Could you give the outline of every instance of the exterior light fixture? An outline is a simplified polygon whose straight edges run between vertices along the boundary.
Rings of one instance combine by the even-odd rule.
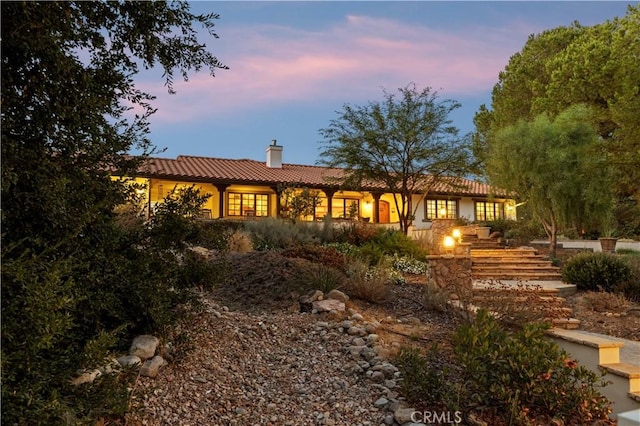
[[[455,245],[455,241],[454,237],[450,236],[445,236],[443,242],[445,249],[452,249]]]
[[[446,218],[447,214],[447,209],[444,207],[440,209],[439,212],[441,218]]]
[[[456,228],[454,228],[452,232],[452,235],[456,242],[457,241],[459,244],[462,240],[462,235],[460,229]]]

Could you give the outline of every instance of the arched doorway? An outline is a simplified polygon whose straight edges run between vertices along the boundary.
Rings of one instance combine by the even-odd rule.
[[[379,203],[379,223],[389,223],[390,221],[390,205],[388,201],[380,200]]]

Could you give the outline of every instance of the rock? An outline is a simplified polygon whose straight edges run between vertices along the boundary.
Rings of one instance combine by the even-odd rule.
[[[389,402],[386,398],[382,397],[380,398],[374,402],[374,406],[378,408],[384,408]]]
[[[159,343],[159,339],[157,337],[150,335],[141,335],[134,338],[132,345],[129,351],[129,355],[138,356],[141,360],[145,360],[154,357],[156,349]]]
[[[369,334],[367,337],[366,342],[369,346],[370,345],[373,343],[378,341],[379,339],[379,335],[375,334]]]
[[[355,312],[351,317],[352,320],[357,321],[361,321],[363,320],[363,316],[359,313]]]
[[[413,421],[412,416],[416,411],[414,408],[398,408],[394,413],[394,417],[395,421],[402,425]]]
[[[71,380],[71,384],[75,386],[76,386],[87,383],[92,383],[97,377],[101,376],[101,372],[97,369],[96,369],[89,372],[86,372],[75,378]]]
[[[393,415],[387,415],[386,417],[385,415],[384,423],[385,425],[390,426],[394,424],[394,419]]]
[[[357,361],[360,360],[360,355],[362,351],[367,347],[365,346],[350,346],[349,345],[348,350],[351,355],[353,359]]]
[[[324,298],[324,294],[323,292],[319,290],[315,290],[309,295],[308,296],[311,302],[323,300]]]
[[[142,361],[139,356],[131,355],[126,355],[128,356],[123,356],[117,359],[117,362],[123,367],[130,367],[134,366],[139,365],[143,362]]]
[[[374,383],[383,383],[385,379],[385,377],[383,373],[378,371],[374,371],[370,378]]]
[[[359,327],[351,326],[351,327],[347,329],[347,333],[352,336],[359,336],[360,334],[361,329]]]
[[[365,340],[363,338],[359,337],[356,337],[352,340],[352,344],[355,346],[365,346],[366,344]]]
[[[142,376],[149,377],[153,378],[157,376],[159,370],[165,363],[164,359],[160,356],[154,356],[153,358],[146,360],[140,369],[140,375]]]
[[[345,305],[344,303],[334,299],[327,299],[325,300],[319,300],[312,302],[312,312],[323,313],[321,312],[341,311],[345,311]]]
[[[375,358],[376,354],[375,350],[371,349],[373,348],[367,347],[365,346],[363,350],[360,353],[363,358],[368,361],[369,361],[374,358]]]
[[[326,299],[332,299],[340,301],[344,303],[346,303],[349,299],[349,297],[344,293],[336,289],[333,290],[332,290],[326,295]]]
[[[396,381],[391,379],[384,381],[384,386],[389,389],[394,389],[396,386]]]

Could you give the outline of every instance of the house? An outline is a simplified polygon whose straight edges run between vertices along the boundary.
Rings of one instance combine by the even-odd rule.
[[[344,174],[344,169],[283,163],[283,147],[274,142],[266,148],[266,161],[215,158],[181,155],[174,159],[150,158],[139,171],[136,182],[144,184],[147,192],[144,197],[149,211],[177,186],[195,185],[200,191],[211,195],[203,209],[203,216],[209,218],[244,219],[248,218],[277,217],[281,209],[281,193],[284,186],[317,190],[320,197],[320,203],[313,214],[303,219],[311,221],[321,220],[328,215],[334,218],[351,218],[356,211],[358,217],[372,223],[393,225],[400,222],[393,194],[385,192],[383,184],[371,183],[356,192],[340,188],[339,180]],[[417,208],[413,225],[415,229],[429,229],[433,220],[465,218],[470,221],[487,221],[499,218],[515,218],[515,204],[512,200],[495,196],[489,185],[471,180],[458,178],[438,183],[425,197],[415,196]]]

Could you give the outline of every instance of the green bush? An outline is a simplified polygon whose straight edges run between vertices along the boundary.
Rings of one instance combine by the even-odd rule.
[[[622,294],[628,299],[636,302],[640,302],[640,252],[636,251],[630,251],[621,256],[630,269],[631,273],[629,278],[614,287],[614,291]]]
[[[501,418],[508,419],[510,424],[525,424],[544,416],[552,416],[568,424],[590,424],[597,420],[606,420],[611,410],[609,401],[599,393],[597,388],[606,385],[602,377],[571,360],[564,351],[544,336],[546,326],[538,324],[529,324],[515,334],[508,334],[486,310],[480,310],[474,322],[459,328],[454,335],[454,351],[461,367],[462,377],[465,381],[464,392],[471,409],[482,407],[494,410]]]
[[[384,229],[376,234],[374,238],[370,244],[376,245],[386,255],[392,255],[397,254],[401,256],[407,256],[422,260],[426,259],[427,252],[419,246],[419,244],[400,231],[391,229]]]
[[[596,290],[613,291],[615,287],[628,280],[631,276],[631,269],[619,256],[602,253],[590,253],[587,252],[578,254],[567,261],[564,266],[562,272],[563,281],[575,284],[580,290]]]
[[[443,358],[437,345],[434,344],[424,355],[417,349],[409,347],[402,347],[395,358],[395,364],[401,373],[402,379],[401,386],[402,394],[410,403],[419,403],[433,409],[441,407],[450,410],[457,408],[450,404],[454,399],[450,368],[442,362]]]

